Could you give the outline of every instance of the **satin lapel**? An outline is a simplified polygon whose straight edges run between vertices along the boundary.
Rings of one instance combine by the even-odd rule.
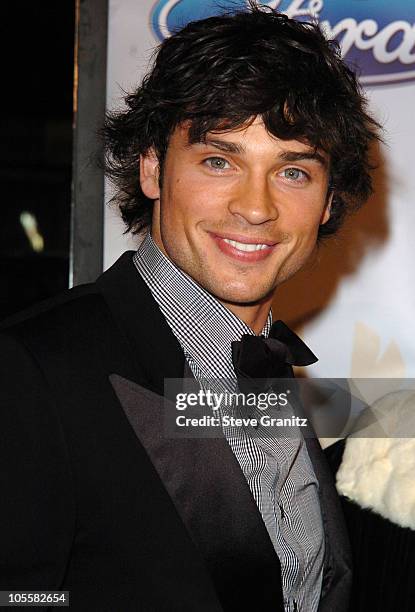
[[[225,438],[193,439],[168,439],[163,435],[164,424],[163,413],[165,409],[175,410],[174,405],[148,390],[113,373],[110,380],[131,425],[148,454],[196,546],[204,559],[223,608],[228,611],[246,609],[282,611],[282,597],[280,577],[280,565],[257,507],[241,470]]]
[[[131,350],[131,357],[136,369],[136,380],[148,388],[159,394],[164,395],[164,378],[181,378],[185,362],[183,351],[159,309],[150,291],[136,269],[132,260],[134,252],[129,250],[121,256],[116,263],[97,280],[96,284],[108,305],[115,319],[121,333]]]

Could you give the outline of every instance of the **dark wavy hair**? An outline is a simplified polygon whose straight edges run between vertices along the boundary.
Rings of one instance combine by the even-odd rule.
[[[358,208],[371,195],[372,187],[370,174],[369,147],[371,141],[378,138],[379,125],[367,112],[365,98],[353,72],[341,58],[338,44],[325,38],[317,25],[295,21],[269,8],[259,8],[252,1],[250,10],[217,16],[190,23],[161,44],[156,54],[153,67],[136,90],[125,98],[126,110],[108,113],[104,128],[106,171],[117,189],[113,200],[119,207],[128,231],[137,233],[150,224],[153,204],[141,191],[139,179],[139,156],[153,147],[159,160],[161,170],[171,134],[182,122],[189,122],[189,142],[201,142],[210,131],[224,131],[244,125],[257,116],[261,116],[268,132],[283,140],[295,139],[327,152],[330,158],[330,189],[333,194],[330,220],[320,227],[319,238],[335,233],[348,213]]]

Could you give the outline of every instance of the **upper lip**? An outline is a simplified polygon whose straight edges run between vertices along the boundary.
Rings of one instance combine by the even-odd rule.
[[[234,241],[239,242],[245,244],[263,244],[269,246],[273,246],[278,243],[276,241],[263,238],[260,239],[256,238],[252,238],[236,234],[220,234],[216,232],[211,232],[216,236],[220,238]]]

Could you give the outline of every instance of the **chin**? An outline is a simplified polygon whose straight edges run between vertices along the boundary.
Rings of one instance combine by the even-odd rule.
[[[218,299],[223,302],[231,304],[238,304],[238,305],[259,303],[268,297],[274,290],[274,288],[265,289],[261,291],[257,285],[254,289],[252,286],[248,287],[238,286],[233,287],[224,283],[215,287],[207,287],[205,288]],[[227,290],[223,290],[225,286]]]

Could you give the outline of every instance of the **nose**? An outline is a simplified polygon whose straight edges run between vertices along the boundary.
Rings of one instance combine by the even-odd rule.
[[[247,222],[253,225],[258,225],[278,219],[279,214],[276,200],[272,193],[272,189],[267,176],[261,173],[255,173],[251,172],[239,185],[237,190],[233,195],[228,205],[229,210],[233,215],[241,217]]]

